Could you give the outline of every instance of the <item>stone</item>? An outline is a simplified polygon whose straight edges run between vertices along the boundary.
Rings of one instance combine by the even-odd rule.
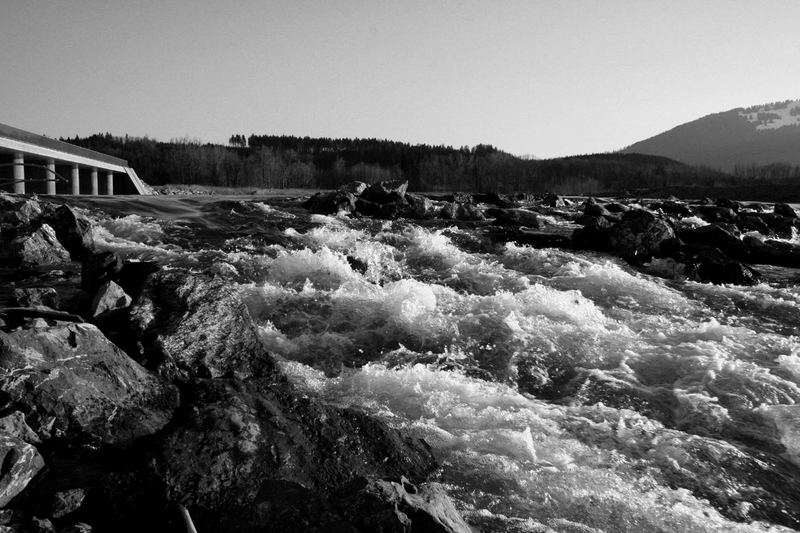
[[[94,249],[94,242],[92,234],[90,221],[66,205],[62,205],[44,217],[55,230],[56,236],[61,243],[69,252],[73,260],[80,260]]]
[[[257,329],[241,296],[224,281],[209,275],[176,269],[168,271],[160,271],[150,276],[142,287],[141,293],[130,309],[130,332],[127,337],[138,344],[126,347],[129,353],[135,353],[144,366],[171,380],[184,381],[193,377],[211,377],[234,376],[242,379],[274,371],[274,361],[261,342]]]
[[[339,191],[356,196],[360,195],[369,187],[366,183],[359,181],[353,181],[339,187]]]
[[[42,224],[39,228],[28,234],[18,236],[9,243],[7,255],[8,261],[11,265],[25,267],[46,266],[70,262],[70,255],[56,237],[55,230],[46,224]]]
[[[403,197],[406,193],[408,186],[408,181],[400,180],[384,181],[372,184],[363,191],[360,196],[366,200],[377,203],[387,203],[396,201],[398,196]]]
[[[45,306],[55,310],[59,309],[60,305],[60,299],[59,295],[55,289],[51,287],[32,287],[28,288],[17,288],[12,291],[10,305],[13,306],[22,307]]]
[[[39,444],[41,441],[33,430],[26,423],[24,414],[18,411],[14,411],[0,419],[0,434],[3,434],[18,438],[30,444]]]
[[[0,332],[0,390],[4,391],[0,409],[5,409],[12,405],[24,413],[28,424],[43,441],[54,437],[94,439],[100,442],[123,446],[143,436],[152,434],[165,426],[177,406],[178,394],[175,387],[152,375],[105,338],[95,326],[88,324],[62,324],[39,329],[17,329],[10,332]]]
[[[776,203],[773,208],[773,212],[777,215],[790,218],[797,218],[797,214],[792,207],[785,203]]]
[[[747,257],[747,248],[742,241],[721,224],[711,224],[707,226],[685,229],[681,230],[678,235],[683,242],[719,249],[730,257],[734,258],[743,259]]]
[[[531,210],[519,208],[514,208],[510,209],[500,209],[493,212],[495,216],[495,225],[522,226],[537,229],[540,227],[539,214]]]
[[[724,207],[709,205],[697,207],[698,214],[705,220],[710,223],[719,222],[724,222],[735,223],[737,220],[737,215],[735,211],[728,207]]]
[[[749,286],[754,285],[760,282],[760,275],[756,270],[748,266],[737,261],[710,257],[705,257],[687,266],[686,272],[688,277],[701,282],[717,284],[729,284]]]
[[[90,307],[91,316],[96,319],[103,316],[118,310],[126,308],[131,305],[132,301],[131,297],[125,293],[123,289],[113,281],[107,281],[100,287],[95,295]]]
[[[583,220],[584,227],[574,230],[571,238],[573,246],[578,249],[601,251],[608,251],[610,247],[609,239],[610,233],[613,223],[603,216],[586,216]]]
[[[621,221],[612,227],[608,237],[610,246],[619,253],[625,256],[646,259],[659,254],[662,242],[672,239],[675,235],[671,226],[651,212],[637,209],[625,213]]]
[[[0,508],[4,507],[16,496],[25,489],[28,484],[44,466],[44,461],[35,447],[20,439],[0,432],[0,463],[3,467],[0,471]]]
[[[485,218],[481,209],[474,204],[468,203],[456,203],[455,219],[465,221],[475,221],[484,220]]]
[[[81,261],[81,289],[91,294],[95,293],[99,287],[111,280],[116,280],[122,267],[122,263],[118,256],[111,252],[106,251],[102,252],[91,252],[86,254]]]
[[[567,205],[564,199],[560,196],[554,193],[546,193],[540,200],[541,205],[557,208],[561,207],[565,207]]]
[[[62,529],[58,533],[90,533],[93,531],[93,527],[83,522],[79,522],[77,523]]]
[[[402,216],[414,219],[427,219],[434,218],[436,213],[436,207],[433,201],[426,197],[421,195],[410,193],[406,193],[405,196],[406,205],[402,212]]]
[[[315,194],[303,203],[303,207],[312,212],[318,214],[334,215],[340,212],[350,213],[355,210],[356,197],[350,193],[342,191],[333,191],[335,192],[319,193]]]
[[[77,510],[81,505],[86,495],[86,491],[81,488],[72,488],[74,489],[63,490],[55,493],[50,506],[50,513],[52,517],[57,518],[63,517]]]
[[[51,520],[44,518],[33,517],[30,521],[29,528],[32,533],[56,533],[56,529]]]
[[[21,226],[30,226],[41,216],[42,210],[38,201],[31,199],[16,197],[0,193],[0,224],[7,224],[14,227]]]

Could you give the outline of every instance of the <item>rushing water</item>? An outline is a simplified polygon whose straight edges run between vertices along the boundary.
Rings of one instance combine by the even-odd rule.
[[[800,318],[800,289],[791,283],[771,282],[752,287],[718,286],[671,280],[642,273],[607,255],[506,244],[493,246],[481,241],[481,224],[464,227],[309,215],[294,202],[280,199],[158,198],[83,200],[84,210],[97,220],[96,243],[120,254],[216,272],[242,293],[268,347],[294,382],[311,393],[337,405],[356,406],[431,443],[442,465],[437,475],[469,522],[485,531],[761,531],[800,528],[800,345],[794,335]],[[653,264],[650,271],[663,273],[663,265]]]

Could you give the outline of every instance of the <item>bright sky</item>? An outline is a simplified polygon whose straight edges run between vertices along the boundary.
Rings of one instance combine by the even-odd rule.
[[[450,1],[446,0],[316,0],[213,0],[2,0],[0,15],[0,122],[54,137],[106,132],[169,139],[183,137],[225,143],[232,133],[385,138],[410,142],[459,146],[489,143],[513,153],[544,157],[615,150],[701,116],[726,109],[800,97],[800,0],[519,0]]]

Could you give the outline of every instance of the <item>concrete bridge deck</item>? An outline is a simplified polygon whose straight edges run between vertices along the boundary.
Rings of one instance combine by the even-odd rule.
[[[122,159],[6,125],[0,123],[0,190],[18,193],[93,195],[135,194],[144,195],[150,194],[149,190],[126,160]],[[104,173],[104,181],[99,179],[99,173]]]

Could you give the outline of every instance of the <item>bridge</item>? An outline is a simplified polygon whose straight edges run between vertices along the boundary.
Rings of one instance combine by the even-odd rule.
[[[152,194],[126,160],[29,132],[0,123],[0,190],[21,194],[30,193],[53,195],[60,194],[77,195]]]

